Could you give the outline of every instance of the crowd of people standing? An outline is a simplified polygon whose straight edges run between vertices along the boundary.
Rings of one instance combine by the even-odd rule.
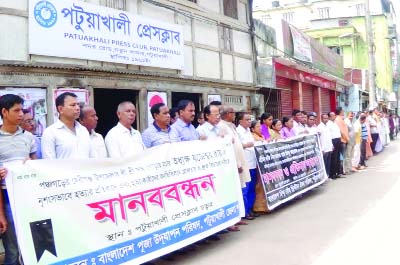
[[[264,191],[258,173],[254,146],[261,143],[284,140],[303,134],[319,134],[327,176],[333,179],[365,169],[368,158],[382,151],[385,145],[395,138],[399,129],[399,117],[374,110],[355,114],[351,112],[345,114],[340,107],[334,112],[318,115],[314,112],[294,110],[291,117],[275,118],[270,113],[263,113],[259,119],[254,119],[250,113],[243,112],[237,113],[231,106],[223,105],[219,102],[213,102],[196,114],[195,104],[189,100],[181,100],[172,111],[165,103],[158,103],[152,106],[150,111],[154,122],[141,133],[132,127],[137,115],[135,105],[130,101],[121,102],[115,110],[119,121],[104,137],[95,131],[99,117],[93,107],[79,104],[76,94],[67,92],[58,96],[55,102],[59,118],[56,122],[45,129],[41,139],[29,132],[35,132],[31,115],[23,110],[23,99],[16,95],[8,94],[0,98],[0,112],[3,122],[0,132],[0,163],[40,158],[47,159],[125,158],[138,154],[148,148],[167,143],[218,138],[224,138],[232,141],[246,214],[239,223],[228,228],[225,232],[233,232],[240,231],[239,225],[246,225],[248,220],[252,220],[267,212]],[[0,171],[2,196],[0,196],[0,230],[5,250],[5,264],[19,264],[19,252],[12,215],[9,203],[7,189],[4,180],[8,170],[0,164]],[[192,123],[196,117],[199,126],[195,128]],[[218,239],[218,235],[214,235],[211,239]]]

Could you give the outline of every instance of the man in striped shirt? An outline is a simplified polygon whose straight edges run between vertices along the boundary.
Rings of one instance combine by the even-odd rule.
[[[360,152],[361,152],[360,156],[360,160],[358,169],[365,169],[366,165],[365,163],[366,157],[366,148],[368,136],[368,131],[365,123],[366,121],[366,117],[363,113],[360,117],[361,129],[361,139]]]
[[[7,171],[2,164],[11,162],[16,163],[22,163],[28,159],[36,159],[36,146],[33,134],[26,134],[19,126],[23,119],[23,99],[17,95],[7,94],[0,98],[0,114],[3,120],[3,124],[0,130],[0,171],[2,196],[0,196],[0,230],[5,252],[5,257],[4,264],[19,264],[19,255],[18,244],[8,195],[6,186],[4,180],[7,174]]]

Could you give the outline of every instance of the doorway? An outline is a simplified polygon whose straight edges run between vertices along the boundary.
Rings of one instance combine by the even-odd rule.
[[[180,100],[189,100],[193,101],[195,106],[196,114],[201,110],[202,110],[202,101],[201,103],[202,94],[198,93],[192,93],[176,92],[172,92],[171,97],[172,106],[170,107],[177,107],[178,104]],[[196,126],[198,125],[197,120],[196,118],[192,123],[195,127]]]
[[[116,112],[119,104],[124,101],[130,101],[135,104],[137,110],[138,110],[137,99],[137,91],[133,90],[125,89],[110,89],[94,88],[94,107],[96,110],[98,118],[99,118],[97,126],[96,131],[101,134],[105,137],[109,130],[113,127],[118,123],[118,118]],[[137,128],[137,117],[132,127]]]

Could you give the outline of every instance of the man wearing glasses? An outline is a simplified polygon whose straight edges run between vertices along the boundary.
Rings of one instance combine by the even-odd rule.
[[[42,158],[41,147],[41,142],[40,138],[36,135],[35,134],[35,128],[36,130],[35,122],[33,118],[33,116],[29,110],[23,110],[24,116],[23,114],[23,119],[20,126],[26,132],[24,133],[33,134],[35,140],[36,148],[36,153],[37,159],[41,159]]]

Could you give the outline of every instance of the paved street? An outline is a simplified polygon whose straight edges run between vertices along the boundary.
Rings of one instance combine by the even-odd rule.
[[[400,264],[400,253],[398,249],[400,245],[400,212],[399,208],[400,196],[400,171],[397,166],[400,161],[400,139],[387,147],[383,153],[367,161],[368,169],[338,180],[330,181],[299,199],[281,208],[266,216],[262,216],[254,221],[249,221],[250,225],[241,227],[242,231],[221,236],[222,240],[213,243],[209,245],[198,247],[196,251],[177,257],[174,261],[156,261],[157,265],[171,264],[176,265],[207,265],[228,264],[233,265],[250,264],[295,265],[379,265]]]

